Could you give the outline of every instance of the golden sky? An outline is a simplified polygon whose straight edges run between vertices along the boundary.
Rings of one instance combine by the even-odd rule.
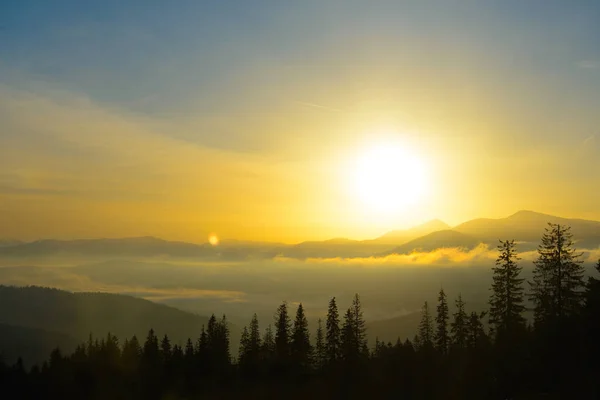
[[[453,225],[475,217],[504,217],[523,208],[568,217],[600,219],[600,112],[600,59],[587,44],[597,31],[567,33],[570,25],[549,14],[549,24],[515,32],[508,23],[516,16],[504,15],[489,26],[489,9],[474,10],[482,19],[476,24],[464,25],[458,15],[435,14],[445,22],[426,32],[416,22],[399,28],[384,16],[391,10],[372,11],[374,21],[355,19],[361,12],[358,5],[340,14],[329,8],[314,30],[301,26],[302,10],[284,10],[262,30],[247,27],[245,35],[185,40],[165,39],[146,25],[134,26],[122,20],[87,24],[81,15],[63,16],[62,26],[46,25],[26,34],[14,26],[16,40],[0,56],[0,147],[0,238],[34,239],[154,235],[162,238],[204,242],[211,231],[225,238],[292,242],[335,237],[368,238],[437,218]],[[371,146],[388,144],[402,147],[426,166],[428,191],[417,203],[384,215],[362,204],[353,188],[353,165]],[[113,26],[121,39],[98,41]],[[39,46],[43,37],[57,45],[52,51]],[[407,182],[392,175],[388,184],[403,187]],[[170,27],[166,36],[184,34]],[[593,27],[585,18],[578,23]]]

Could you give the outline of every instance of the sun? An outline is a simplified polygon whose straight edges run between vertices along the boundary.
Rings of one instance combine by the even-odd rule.
[[[354,177],[354,192],[366,208],[374,212],[388,214],[399,212],[417,204],[422,199],[428,187],[428,182],[425,165],[414,153],[407,148],[391,143],[373,146],[356,159]]]

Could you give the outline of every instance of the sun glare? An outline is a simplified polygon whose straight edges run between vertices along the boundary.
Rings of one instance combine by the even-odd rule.
[[[427,178],[424,165],[417,156],[404,147],[392,144],[382,144],[371,148],[356,160],[354,183],[356,194],[361,201],[370,211],[387,214],[400,212],[415,204],[422,199],[428,186]]]
[[[217,235],[215,234],[210,234],[208,239],[210,244],[213,246],[217,246],[219,243],[219,239]]]

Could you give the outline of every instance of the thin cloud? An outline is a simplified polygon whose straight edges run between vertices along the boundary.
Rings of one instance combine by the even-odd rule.
[[[486,244],[482,244],[469,251],[465,251],[459,248],[443,248],[430,252],[414,252],[410,254],[394,254],[382,257],[330,258],[310,258],[305,261],[306,265],[321,266],[325,265],[333,267],[345,267],[349,266],[360,267],[387,267],[392,268],[421,266],[427,266],[438,267],[443,266],[456,267],[475,264],[483,262],[487,263],[496,258],[498,253],[496,249],[490,249]],[[289,262],[298,261],[289,258],[277,257],[274,261],[285,262]]]
[[[0,284],[20,286],[34,285],[39,286],[48,286],[75,292],[100,292],[124,294],[160,302],[168,300],[181,299],[211,299],[229,303],[245,302],[246,292],[232,290],[198,289],[181,286],[173,287],[155,287],[140,285],[113,284],[96,281],[89,277],[72,272],[70,268],[60,267],[32,267],[20,266],[18,267],[6,267],[0,268]]]
[[[299,101],[295,101],[296,104],[307,107],[319,109],[328,111],[339,112],[344,112],[344,110],[338,108],[330,107],[314,103],[308,102]]]
[[[600,67],[600,61],[590,60],[583,60],[579,62],[578,61],[577,65],[579,68],[584,69],[599,69]]]
[[[382,257],[328,258],[309,258],[304,261],[304,265],[321,267],[326,266],[333,268],[357,267],[372,268],[395,268],[432,267],[436,268],[445,267],[449,268],[479,266],[484,265],[488,266],[493,265],[499,254],[495,248],[490,248],[485,244],[481,244],[475,248],[468,251],[458,248],[443,248],[429,252],[414,252],[410,254],[393,254]],[[535,260],[538,255],[536,250],[518,253],[522,263],[529,263]],[[584,260],[593,261],[594,257],[600,257],[600,249],[593,250],[583,249]],[[274,262],[297,264],[299,260],[283,257],[275,257]]]

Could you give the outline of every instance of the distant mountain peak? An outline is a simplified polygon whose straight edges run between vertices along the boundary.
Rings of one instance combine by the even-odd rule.
[[[507,219],[537,218],[547,218],[549,217],[553,218],[557,218],[555,217],[550,215],[537,212],[530,210],[520,210],[506,218],[509,218]]]
[[[376,240],[394,241],[399,244],[433,232],[451,229],[450,226],[438,219],[434,219],[405,230],[394,230],[388,232]]]
[[[433,231],[446,230],[450,229],[450,226],[444,222],[439,219],[433,219],[415,227],[411,228],[411,230],[426,230]]]

